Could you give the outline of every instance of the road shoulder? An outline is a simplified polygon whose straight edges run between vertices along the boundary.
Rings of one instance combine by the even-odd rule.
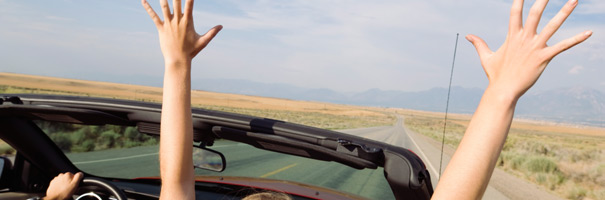
[[[512,199],[551,200],[562,200],[562,198],[550,193],[540,186],[536,185],[525,180],[510,174],[500,169],[496,168],[490,180],[489,187],[492,187],[502,193],[509,198]],[[406,132],[415,139],[423,141],[431,145],[435,148],[441,149],[441,142],[435,140],[426,136],[405,128]],[[455,149],[449,146],[443,147],[445,156],[451,157],[455,151]],[[443,169],[444,171],[446,163],[444,164]]]

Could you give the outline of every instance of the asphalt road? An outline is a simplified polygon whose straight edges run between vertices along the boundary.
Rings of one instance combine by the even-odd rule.
[[[439,153],[434,154],[434,150],[427,145],[419,145],[417,142],[418,138],[412,138],[404,128],[402,116],[398,116],[397,122],[392,126],[376,127],[359,129],[341,130],[343,132],[374,140],[380,141],[397,146],[401,146],[410,150],[417,154],[424,161],[429,171],[434,189],[439,179]],[[449,158],[446,158],[446,162],[449,162]],[[426,153],[430,153],[428,157]]]
[[[342,131],[352,134],[372,139],[383,141],[388,143],[405,147],[415,152],[425,163],[431,175],[431,179],[434,186],[438,185],[439,171],[443,171],[447,165],[455,149],[445,146],[443,156],[441,153],[441,141],[436,141],[423,135],[413,132],[403,126],[403,117],[399,116],[398,120],[394,126],[378,127],[363,129],[348,130]],[[554,200],[563,199],[550,193],[541,187],[512,175],[505,172],[499,169],[495,169],[484,195],[483,199],[497,200],[502,199]],[[444,160],[440,161],[442,156]]]
[[[438,182],[440,174],[439,171],[443,171],[449,162],[450,156],[446,154],[443,155],[443,159],[441,162],[441,149],[435,147],[435,145],[430,144],[426,137],[422,137],[416,133],[410,131],[403,126],[403,117],[399,115],[397,121],[393,126],[377,127],[367,128],[363,129],[343,130],[343,132],[371,139],[380,141],[409,149],[418,155],[424,162],[431,176],[431,180],[434,189]],[[511,199],[491,186],[489,184],[485,193],[483,199],[497,200],[504,199]]]

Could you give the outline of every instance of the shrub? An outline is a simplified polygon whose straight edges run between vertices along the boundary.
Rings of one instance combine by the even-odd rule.
[[[524,164],[524,166],[528,171],[533,172],[539,172],[550,173],[554,172],[558,170],[557,165],[555,162],[550,159],[546,157],[540,156],[533,156],[535,157],[530,157]]]
[[[86,138],[87,134],[83,131],[85,129],[80,129],[78,130],[71,134],[70,133],[72,142],[78,144],[83,143]]]
[[[154,137],[150,137],[149,139],[145,141],[142,145],[144,146],[151,145],[155,145],[159,144],[158,140]]]
[[[518,143],[516,137],[513,136],[509,136],[505,142],[502,149],[503,153],[504,151],[508,151],[514,149],[514,145]]]
[[[605,163],[598,164],[600,165],[595,166],[595,168],[590,171],[590,175],[593,180],[594,178],[594,182],[601,185],[605,185]]]
[[[127,138],[124,142],[122,147],[125,148],[129,148],[139,146],[141,146],[141,142],[135,141],[128,139]]]
[[[591,196],[594,196],[596,200],[597,199],[605,199],[605,189],[600,189],[602,190],[595,190],[591,192]]]
[[[105,149],[112,148],[115,146],[116,146],[117,139],[120,138],[120,135],[116,133],[111,130],[109,130],[100,134],[99,138],[97,139],[96,146],[99,150],[101,149]]]
[[[73,151],[71,152],[86,152],[93,151],[95,148],[95,144],[93,140],[89,139],[87,139],[77,145],[73,146],[71,150]]]
[[[65,152],[71,152],[72,142],[69,136],[66,134],[58,133],[60,134],[55,134],[51,135],[51,138],[60,149]]]
[[[136,129],[137,128],[131,127],[127,127],[124,131],[124,137],[130,140],[137,141],[141,141],[143,134],[139,133]]]
[[[526,161],[526,157],[524,156],[514,156],[510,161],[508,165],[511,169],[516,170],[521,169],[521,165],[522,167]]]
[[[546,186],[549,190],[556,190],[564,181],[565,183],[565,178],[563,174],[558,172],[552,173],[537,172],[530,176],[533,177],[533,180],[540,185]]]
[[[547,178],[548,178],[546,174],[542,173],[539,173],[535,175],[535,178],[536,182],[542,185],[546,184],[547,180]]]
[[[575,186],[573,187],[567,191],[567,195],[566,195],[568,199],[575,199],[580,200],[585,198],[588,192],[585,188],[576,186]]]

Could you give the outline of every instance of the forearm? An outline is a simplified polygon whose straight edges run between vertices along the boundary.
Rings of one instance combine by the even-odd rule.
[[[477,109],[473,116],[469,125],[456,151],[439,182],[436,191],[434,195],[434,199],[476,199],[481,198],[486,188],[493,171],[503,145],[506,139],[512,120],[517,99],[516,97],[502,93],[497,89],[488,87],[485,92]]]
[[[186,156],[192,156],[192,118],[191,120],[190,70],[191,60],[187,62],[180,62],[166,63],[164,78],[163,102],[162,106],[160,148],[160,166],[162,182],[162,196],[176,197],[180,195],[170,191],[192,191],[194,184],[194,179],[193,164],[191,158]],[[181,199],[192,199],[192,197],[183,197]],[[183,194],[193,194],[189,192]]]
[[[577,5],[578,0],[569,0],[541,31],[537,31],[541,16],[548,2],[547,0],[537,0],[531,8],[525,25],[523,21],[523,0],[514,0],[512,5],[509,26],[509,33],[503,45],[495,52],[491,51],[483,39],[470,34],[466,37],[475,47],[487,76],[489,84],[459,146],[447,167],[435,191],[434,199],[477,199],[481,198],[489,181],[509,131],[517,101],[538,79],[550,61],[560,53],[587,39],[593,32],[586,31],[551,46],[545,44],[562,24]]]

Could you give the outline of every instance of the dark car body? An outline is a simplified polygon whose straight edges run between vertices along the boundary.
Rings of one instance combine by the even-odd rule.
[[[4,94],[0,100],[0,138],[14,148],[17,153],[8,169],[3,169],[0,185],[4,192],[0,192],[0,198],[15,195],[38,195],[44,192],[51,178],[62,172],[72,172],[83,171],[89,176],[96,176],[78,168],[46,133],[33,122],[42,121],[91,125],[115,125],[133,127],[140,133],[159,136],[160,124],[161,104],[145,102],[99,98],[47,95],[17,94]],[[194,141],[208,144],[209,148],[218,140],[247,144],[263,150],[309,158],[315,160],[337,162],[357,170],[382,168],[391,191],[396,199],[430,199],[433,191],[429,173],[421,159],[412,152],[404,148],[352,135],[276,120],[195,108],[192,110],[194,131]],[[278,191],[288,193],[296,199],[358,199],[363,197],[294,181],[244,177],[230,177],[218,175],[196,176],[196,185],[197,197],[207,199],[223,199],[238,198],[257,191]],[[129,199],[156,199],[159,192],[161,183],[157,177],[138,177],[129,179],[99,176],[122,190]]]

